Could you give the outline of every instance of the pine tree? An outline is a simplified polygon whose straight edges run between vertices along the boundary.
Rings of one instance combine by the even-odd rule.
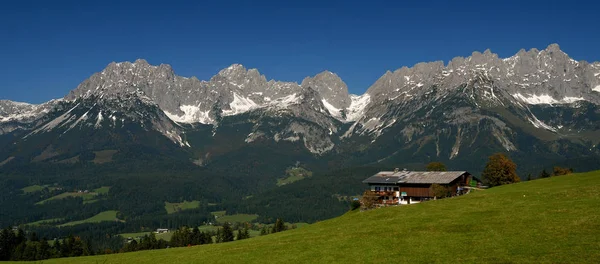
[[[262,229],[261,230],[260,235],[263,236],[268,234],[268,231],[266,225],[263,225]]]
[[[194,245],[198,245],[202,244],[201,240],[202,240],[200,231],[199,231],[198,227],[194,227],[190,235],[190,244]]]
[[[4,228],[0,233],[0,261],[6,261],[10,260],[13,253],[14,248],[16,245],[16,238],[15,234],[11,229],[7,228]]]
[[[250,238],[249,230],[247,226],[246,228],[245,226],[243,234],[245,239]]]
[[[38,255],[37,255],[36,259],[38,260],[47,259],[51,257],[51,248],[46,239],[44,238],[42,238],[39,243]]]
[[[540,174],[539,178],[546,178],[550,177],[550,175],[544,168]]]
[[[242,230],[240,229],[238,229],[236,237],[236,240],[240,240],[244,239],[243,237]]]
[[[220,230],[219,228],[216,232],[215,239],[215,243],[222,243],[223,241],[223,236],[221,228]]]
[[[229,242],[234,240],[234,235],[233,230],[228,222],[226,222],[223,224],[222,233],[222,242]]]
[[[275,223],[273,227],[272,228],[271,233],[275,233],[283,231],[287,230],[286,229],[284,221],[282,219],[278,218]]]

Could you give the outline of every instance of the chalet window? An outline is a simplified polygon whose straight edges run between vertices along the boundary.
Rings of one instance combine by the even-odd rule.
[[[394,191],[399,191],[399,187],[394,187]]]

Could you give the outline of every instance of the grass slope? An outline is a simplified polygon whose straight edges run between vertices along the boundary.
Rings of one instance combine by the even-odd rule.
[[[58,226],[60,227],[69,226],[87,223],[96,223],[104,221],[114,221],[117,219],[117,215],[118,211],[104,211],[94,216],[84,220],[69,222]]]
[[[40,220],[38,221],[25,224],[26,225],[34,226],[47,225],[53,225],[59,222],[63,221],[63,218],[51,218],[53,219],[48,219]]]
[[[139,232],[137,233],[127,233],[119,234],[120,236],[124,238],[128,238],[130,237],[137,240],[145,235],[148,235],[152,232]],[[167,232],[169,233],[165,233],[155,234],[156,239],[162,239],[169,242],[173,234],[173,232]]]
[[[185,201],[181,203],[173,203],[165,202],[165,210],[166,210],[168,214],[176,213],[183,210],[194,209],[199,207],[201,202],[197,201]]]
[[[484,263],[600,263],[600,171],[588,173],[556,177],[494,188],[460,197],[406,206],[380,209],[363,212],[353,211],[342,216],[298,229],[245,240],[221,244],[100,256],[47,260],[44,263],[268,263]]]
[[[258,215],[254,214],[236,214],[232,215],[224,215],[216,219],[217,222],[223,223],[227,222],[232,223],[238,223],[251,222],[258,218]]]
[[[42,201],[36,203],[36,205],[40,205],[52,200],[58,200],[63,199],[69,197],[81,197],[84,201],[96,199],[94,198],[98,195],[95,193],[89,193],[69,192],[65,192],[52,197]]]
[[[48,190],[52,191],[58,188],[56,187],[52,187],[48,185],[31,185],[33,186],[29,186],[22,189],[21,190],[26,194],[42,191],[44,188],[48,188]]]

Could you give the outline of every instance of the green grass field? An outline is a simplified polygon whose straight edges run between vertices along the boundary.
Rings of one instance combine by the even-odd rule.
[[[277,179],[277,186],[281,186],[295,182],[312,176],[312,172],[300,167],[295,167],[297,168],[291,168],[286,170],[286,176],[283,178]]]
[[[94,151],[95,155],[95,158],[91,161],[96,164],[101,164],[111,162],[112,160],[113,155],[117,153],[119,151],[117,150],[104,150],[100,151]]]
[[[197,201],[193,201],[187,202],[189,201],[185,201],[181,203],[173,203],[165,202],[165,208],[168,214],[170,214],[178,212],[183,210],[194,209],[199,207],[201,202]]]
[[[57,224],[55,223],[65,220],[62,218],[54,218],[52,219],[48,219],[40,220],[38,221],[25,224],[26,225],[34,226],[47,225],[52,225]]]
[[[118,211],[104,211],[92,217],[83,220],[70,222],[60,225],[58,226],[60,227],[69,226],[87,223],[96,223],[104,221],[114,221],[117,219],[117,215]]]
[[[41,191],[45,188],[45,186],[37,185],[34,185],[26,187],[22,189],[21,190],[25,193],[31,193]]]
[[[137,240],[139,240],[138,237],[144,237],[142,236],[152,233],[150,232],[139,232],[137,233],[127,233],[119,234],[121,237],[126,238],[131,237]],[[155,234],[157,240],[158,239],[162,239],[169,242],[173,234],[173,232],[169,232],[167,233]]]
[[[224,215],[215,219],[218,222],[223,223],[227,222],[232,223],[239,222],[237,223],[251,222],[258,218],[258,215],[254,214],[237,214],[233,215]]]
[[[48,190],[52,191],[58,188],[56,187],[52,187],[48,185],[31,185],[33,186],[28,186],[24,188],[20,189],[26,194],[42,191],[44,188],[48,188]]]
[[[600,171],[595,172],[555,177],[493,188],[460,197],[439,200],[405,206],[384,208],[364,212],[352,211],[340,217],[320,222],[294,230],[228,243],[110,255],[60,259],[44,260],[44,264],[55,263],[267,263],[591,263],[600,263]]]
[[[95,199],[97,195],[96,193],[89,193],[69,192],[65,192],[52,197],[42,201],[36,203],[36,205],[40,205],[52,200],[56,200],[63,199],[69,197],[82,197],[84,201],[91,200]]]
[[[215,212],[211,212],[211,216],[212,215],[216,217],[221,217],[225,215],[226,215],[226,211],[213,211]]]
[[[203,225],[198,227],[201,232],[217,231],[219,228],[218,226],[208,225]]]
[[[93,192],[94,192],[100,195],[109,193],[110,187],[106,186],[104,186],[93,190]]]

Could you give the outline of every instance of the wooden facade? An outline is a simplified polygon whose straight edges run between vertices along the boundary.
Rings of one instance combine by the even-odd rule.
[[[430,199],[434,197],[433,185],[438,184],[447,188],[452,196],[462,194],[459,190],[465,187],[473,185],[473,180],[480,181],[467,172],[419,172],[395,171],[393,172],[381,172],[362,182],[368,183],[371,189],[378,197],[378,203],[384,205],[417,203],[421,201]]]

